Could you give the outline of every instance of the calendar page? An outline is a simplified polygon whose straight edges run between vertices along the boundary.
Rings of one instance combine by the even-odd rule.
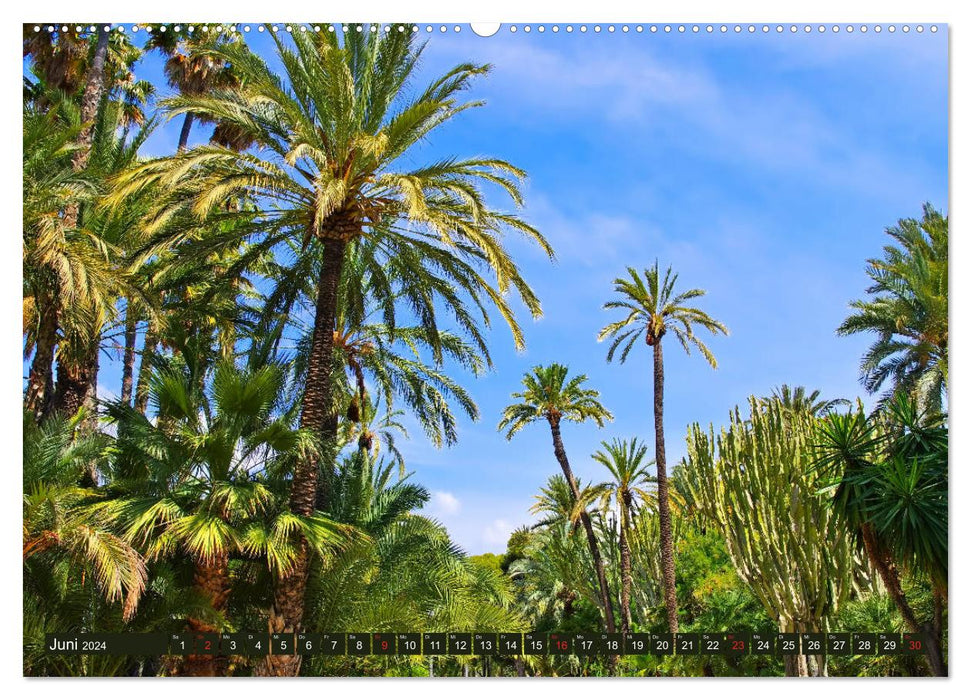
[[[948,430],[949,25],[945,22],[229,23],[155,22],[28,22],[23,25],[23,383],[23,676],[563,678],[948,676]]]

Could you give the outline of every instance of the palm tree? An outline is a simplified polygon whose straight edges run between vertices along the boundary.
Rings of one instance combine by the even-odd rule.
[[[947,388],[948,366],[948,219],[928,204],[924,204],[922,220],[903,219],[885,232],[897,243],[885,246],[883,259],[868,259],[867,274],[874,283],[866,290],[870,299],[853,301],[850,305],[854,311],[837,329],[837,334],[875,333],[877,337],[861,361],[861,379],[868,392],[877,392],[889,378],[891,386],[881,399],[881,405],[901,389],[917,397],[923,407],[940,411]]]
[[[584,484],[582,480],[577,480],[578,499],[574,494],[567,480],[562,475],[556,474],[550,476],[546,484],[535,497],[535,501],[529,511],[534,514],[546,514],[544,518],[534,525],[532,529],[544,527],[548,525],[566,522],[575,530],[581,526],[581,514],[588,511],[603,494],[591,484]]]
[[[554,452],[576,504],[583,504],[583,499],[577,481],[572,471],[561,437],[560,426],[562,421],[583,422],[591,419],[599,426],[612,419],[612,414],[599,402],[599,392],[583,387],[587,379],[586,375],[579,375],[567,380],[569,370],[566,366],[555,363],[548,366],[537,366],[523,377],[524,391],[512,393],[512,397],[521,401],[505,408],[498,430],[506,432],[507,441],[529,424],[539,420],[546,420],[551,430]],[[580,519],[586,533],[589,547],[599,583],[601,600],[608,632],[615,632],[613,608],[604,566],[590,516],[581,505]]]
[[[619,517],[619,536],[621,579],[620,603],[622,632],[626,634],[631,632],[631,590],[632,586],[631,535],[632,525],[638,506],[638,501],[651,501],[653,495],[644,490],[643,486],[653,480],[647,471],[651,461],[643,461],[648,451],[646,446],[634,438],[629,441],[616,439],[609,443],[602,441],[602,448],[592,455],[593,459],[607,468],[613,478],[611,483],[602,484],[604,505],[608,506],[610,501],[614,501]]]
[[[574,536],[574,528],[568,520],[560,519],[530,532],[522,555],[509,565],[508,574],[519,589],[519,599],[524,613],[530,617],[534,629],[542,628],[545,623],[553,622],[558,627],[557,623],[569,620],[575,614],[577,599],[588,599],[597,609],[602,609],[599,587],[599,583],[588,575],[591,570],[589,558],[589,549]]]
[[[810,392],[803,386],[790,387],[787,383],[782,385],[773,389],[770,397],[765,398],[766,403],[776,398],[786,410],[796,413],[808,413],[814,416],[820,416],[831,412],[839,406],[850,406],[850,401],[841,398],[828,400],[819,398],[821,393],[818,389]]]
[[[254,138],[259,153],[242,153],[217,145],[202,146],[139,166],[123,178],[113,197],[115,202],[152,183],[162,184],[172,195],[161,202],[153,221],[162,225],[174,212],[188,208],[201,218],[214,213],[228,197],[245,195],[260,203],[259,219],[248,228],[249,235],[261,237],[256,249],[269,250],[285,240],[298,241],[306,254],[321,255],[310,357],[302,403],[301,426],[323,434],[334,413],[332,366],[340,281],[348,248],[364,238],[379,242],[374,265],[398,258],[410,261],[417,271],[433,269],[454,279],[460,290],[494,305],[512,329],[518,347],[523,337],[503,293],[514,288],[534,316],[540,314],[540,304],[502,244],[501,236],[509,229],[523,233],[553,255],[542,235],[516,216],[487,207],[481,186],[494,185],[521,205],[519,180],[526,174],[503,160],[484,158],[448,158],[412,168],[404,157],[442,125],[478,103],[459,100],[474,78],[488,71],[486,67],[462,63],[420,91],[403,90],[422,52],[410,31],[388,32],[348,32],[341,41],[335,33],[293,33],[291,49],[274,33],[283,76],[238,43],[206,49],[206,53],[233,64],[244,86],[241,90],[177,96],[165,102],[172,115],[192,113],[229,124]],[[303,617],[307,559],[303,555],[291,575],[280,579],[270,626],[273,632],[298,629]],[[331,459],[307,458],[297,465],[290,492],[293,513],[308,515],[314,510],[319,472],[333,470]],[[296,675],[301,659],[294,657],[268,657],[264,673]],[[476,266],[494,276],[494,283],[475,270]]]
[[[525,622],[510,608],[511,598],[508,580],[499,573],[474,565],[455,544],[441,525],[415,512],[429,502],[429,491],[405,477],[394,478],[395,463],[374,461],[366,450],[359,450],[342,459],[332,485],[332,517],[367,535],[329,560],[327,567],[313,567],[308,588],[308,623],[312,629],[369,629],[384,632],[458,630],[477,631],[524,630]],[[317,655],[310,660],[309,672],[314,675],[347,673],[349,660]]]
[[[125,622],[131,620],[146,590],[147,574],[144,558],[111,528],[89,517],[88,507],[103,496],[97,490],[79,485],[92,462],[105,463],[112,445],[106,435],[79,432],[76,427],[84,418],[83,412],[70,418],[55,414],[38,426],[30,412],[25,411],[23,426],[23,552],[24,658],[25,670],[57,667],[58,661],[45,652],[44,635],[84,631],[118,620]]]
[[[611,362],[620,348],[620,362],[624,363],[637,340],[643,335],[645,343],[653,350],[655,453],[658,490],[658,503],[662,545],[662,563],[668,623],[671,634],[678,631],[673,544],[663,425],[664,377],[662,339],[670,328],[688,355],[692,345],[698,349],[713,369],[717,367],[716,359],[709,349],[694,333],[694,326],[699,326],[715,334],[729,332],[725,326],[697,308],[685,306],[685,302],[705,295],[705,290],[695,289],[674,293],[678,277],[669,266],[662,280],[657,260],[653,267],[644,270],[643,279],[633,267],[628,267],[629,279],[615,278],[615,291],[621,298],[605,303],[604,309],[621,309],[627,314],[625,318],[607,325],[599,332],[598,341],[613,338],[606,359]]]
[[[202,96],[214,90],[238,87],[239,80],[231,65],[225,60],[201,50],[231,40],[231,35],[217,32],[201,32],[196,28],[181,27],[177,30],[170,26],[166,32],[152,32],[146,45],[147,50],[157,50],[165,56],[165,75],[168,83],[182,95],[193,96]],[[188,111],[184,116],[178,144],[178,151],[186,150],[195,115]]]
[[[93,56],[85,77],[85,84],[80,106],[81,128],[77,138],[77,146],[72,155],[72,167],[75,172],[85,171],[91,151],[97,114],[107,83],[105,66],[108,49],[109,32],[102,30],[98,32]],[[62,353],[57,362],[57,392],[55,398],[55,408],[69,415],[74,415],[88,396],[94,384],[99,340],[93,337],[81,337],[87,346],[83,352]],[[81,202],[77,200],[69,200],[66,205],[63,217],[63,228],[68,231],[78,228]]]
[[[212,633],[227,630],[226,617],[232,591],[231,558],[262,559],[268,571],[284,575],[295,565],[296,555],[293,534],[298,531],[316,553],[325,553],[346,540],[347,531],[319,513],[304,517],[287,512],[284,495],[277,492],[264,473],[275,468],[274,463],[311,447],[306,435],[272,414],[285,378],[280,368],[271,364],[253,370],[239,369],[224,360],[215,370],[211,398],[202,393],[195,371],[172,362],[153,376],[151,398],[158,412],[154,423],[123,401],[109,406],[109,415],[118,424],[117,457],[112,483],[113,496],[97,513],[123,530],[125,540],[143,549],[148,560],[182,556],[192,562],[192,585],[209,608],[186,618],[187,628],[194,633]],[[182,671],[186,675],[221,675],[226,659],[208,655],[186,656]]]

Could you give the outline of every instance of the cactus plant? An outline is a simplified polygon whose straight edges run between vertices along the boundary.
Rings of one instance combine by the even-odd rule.
[[[696,423],[688,429],[688,453],[681,477],[695,509],[723,533],[734,567],[784,632],[815,632],[828,630],[828,622],[853,589],[856,561],[853,546],[845,526],[818,492],[815,475],[809,468],[814,418],[809,412],[786,411],[778,399],[749,398],[750,418],[743,418],[737,406],[731,414],[730,426],[716,435],[712,426],[706,432]],[[787,675],[825,675],[825,665],[820,658],[787,657]]]

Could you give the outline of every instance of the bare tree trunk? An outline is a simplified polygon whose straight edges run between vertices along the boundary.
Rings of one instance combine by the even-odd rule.
[[[600,588],[601,598],[608,633],[614,633],[616,629],[615,621],[609,587],[601,555],[589,514],[584,509],[580,515],[583,526],[586,533],[589,547],[595,568]],[[551,428],[555,455],[560,465],[574,498],[579,501],[580,495],[577,483],[569,463],[562,441],[558,420],[552,417],[549,421]]]
[[[674,552],[668,481],[667,477],[663,421],[663,388],[664,380],[663,359],[660,338],[653,345],[654,391],[655,453],[658,493],[658,504],[664,593],[669,630],[673,635],[678,632],[678,614],[675,581]]]
[[[333,420],[333,399],[332,363],[339,284],[342,272],[347,237],[338,236],[326,239],[317,293],[315,320],[301,416],[301,427],[312,430],[322,438],[329,422]],[[269,619],[269,632],[274,633],[299,631],[303,618],[309,558],[306,543],[300,540],[295,563],[290,573],[275,582],[273,603]],[[320,465],[317,457],[306,457],[297,462],[294,473],[290,494],[290,510],[297,515],[311,515],[318,503],[328,504],[329,496],[317,494]],[[301,657],[297,655],[268,655],[256,670],[257,675],[276,676],[296,676],[299,672]],[[332,469],[333,444],[322,445],[326,469]]]
[[[620,597],[621,615],[621,631],[625,634],[631,633],[631,605],[630,601],[632,584],[632,572],[631,553],[628,538],[628,529],[630,524],[629,513],[629,494],[625,493],[618,505],[621,512],[619,541],[621,573],[621,593]]]

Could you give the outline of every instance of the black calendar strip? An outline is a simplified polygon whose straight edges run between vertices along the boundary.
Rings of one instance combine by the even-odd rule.
[[[291,633],[273,634],[252,632],[201,634],[185,632],[172,634],[108,634],[46,635],[44,648],[51,653],[72,655],[87,654],[142,656],[185,655],[261,656],[268,654],[282,654],[348,656],[397,655],[493,655],[508,656],[531,655],[575,655],[579,657],[610,655],[799,655],[884,655],[924,653],[926,643],[920,634],[901,633],[765,633],[735,632],[662,634],[548,633],[477,633],[459,632],[437,633]]]

